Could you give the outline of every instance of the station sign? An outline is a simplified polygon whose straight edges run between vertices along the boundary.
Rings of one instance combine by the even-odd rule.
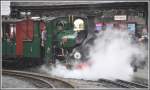
[[[125,15],[115,15],[114,18],[114,20],[127,20],[127,16]]]

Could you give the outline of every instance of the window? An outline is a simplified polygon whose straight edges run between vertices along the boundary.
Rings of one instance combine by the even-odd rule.
[[[60,31],[64,29],[65,25],[67,22],[65,21],[59,21],[56,23],[57,29],[58,30]]]
[[[129,25],[128,23],[128,31],[131,32],[135,33],[135,24],[134,23],[130,23]]]
[[[16,34],[16,28],[15,24],[10,24],[10,38],[14,38]]]
[[[5,35],[7,39],[14,39],[16,35],[16,25],[12,23],[3,23],[3,28],[2,26],[3,32],[2,31],[3,35]]]
[[[101,31],[102,29],[103,24],[99,22],[97,23],[96,24],[96,31]]]

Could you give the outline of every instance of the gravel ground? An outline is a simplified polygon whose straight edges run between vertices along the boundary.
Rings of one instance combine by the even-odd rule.
[[[26,81],[21,80],[13,77],[7,76],[6,75],[4,76],[3,74],[2,79],[2,88],[37,88],[35,86],[30,83]]]
[[[149,77],[148,79],[149,75],[148,72],[149,74],[148,70],[149,72],[148,65],[146,65],[144,69],[138,69],[138,71],[134,73],[133,80],[135,82],[143,84],[148,84],[148,83]]]
[[[132,77],[136,77],[146,79],[148,80],[148,73],[149,69],[148,68],[148,64],[146,64],[146,66],[142,69],[138,69],[138,71],[134,73],[134,76]]]

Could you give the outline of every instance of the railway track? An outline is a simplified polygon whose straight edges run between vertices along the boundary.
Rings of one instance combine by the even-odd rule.
[[[147,85],[143,85],[138,83],[132,82],[121,80],[117,79],[119,80],[113,81],[105,79],[99,79],[99,82],[102,83],[106,83],[105,87],[109,87],[118,88],[148,88],[148,86]]]
[[[97,81],[85,80],[77,79],[73,79],[69,78],[67,79],[63,79],[73,83],[76,88],[147,88],[149,87],[145,85],[132,82],[124,81],[122,80],[118,81],[120,80],[114,81],[106,79],[100,79]]]
[[[132,82],[121,80],[117,79],[119,80],[116,80],[116,82],[122,85],[127,86],[130,88],[148,88],[148,86],[147,85],[143,85],[138,83]]]
[[[143,79],[142,77],[142,79],[137,77],[134,77],[133,82],[135,82],[143,85],[148,86],[148,80],[147,79]]]
[[[7,75],[23,77],[29,79],[33,82],[36,87],[41,88],[148,88],[148,85],[143,84],[135,82],[131,82],[122,80],[117,79],[119,80],[114,81],[106,79],[100,79],[97,81],[83,80],[77,79],[73,79],[67,78],[69,79],[59,77],[55,76],[57,77],[52,76],[54,77],[48,77],[43,74],[43,75],[41,74],[29,72],[25,72],[13,70],[2,70],[3,73],[1,74]]]
[[[129,88],[127,86],[123,85],[120,84],[111,80],[105,79],[99,79],[98,81],[99,83],[103,83],[103,87],[104,86],[108,88],[111,88],[109,87],[114,88]]]
[[[4,70],[3,68],[2,73],[4,75],[16,77],[20,77],[18,78],[24,79],[28,81],[28,80],[34,84],[32,85],[34,85],[38,88],[74,88],[74,86],[68,82],[65,81],[57,78],[51,77],[46,76],[35,73],[27,72],[12,70]]]

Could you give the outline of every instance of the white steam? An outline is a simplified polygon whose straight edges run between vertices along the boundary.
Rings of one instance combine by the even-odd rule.
[[[56,67],[48,70],[48,68],[46,67],[42,67],[43,69],[47,69],[48,71],[50,74],[66,78],[72,78],[90,80],[97,80],[101,78],[109,79],[114,80],[116,79],[131,80],[133,73],[134,75],[133,68],[131,65],[132,59],[133,61],[133,56],[138,57],[138,60],[143,60],[145,56],[145,54],[143,48],[139,45],[135,44],[132,42],[132,38],[130,38],[129,33],[125,31],[115,30],[111,30],[113,31],[107,31],[101,32],[96,36],[98,37],[95,41],[93,46],[90,49],[90,58],[88,62],[89,62],[92,64],[88,67],[86,67],[82,69],[77,69],[69,70],[64,66],[59,63],[56,66]]]

